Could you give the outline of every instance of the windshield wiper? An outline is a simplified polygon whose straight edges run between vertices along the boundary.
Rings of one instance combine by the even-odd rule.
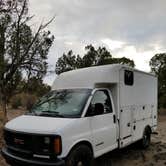
[[[37,115],[42,116],[50,116],[53,117],[51,116],[56,117],[64,117],[64,116],[59,114],[59,112],[47,111],[41,111],[43,112],[39,112],[41,113]]]

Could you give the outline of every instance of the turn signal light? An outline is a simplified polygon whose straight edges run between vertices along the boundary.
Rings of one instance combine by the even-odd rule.
[[[62,150],[62,146],[61,137],[58,137],[54,139],[54,151],[56,155],[60,155]]]

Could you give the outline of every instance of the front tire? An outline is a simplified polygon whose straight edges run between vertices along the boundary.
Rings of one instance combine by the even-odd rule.
[[[84,145],[80,145],[78,146],[72,150],[67,158],[66,162],[66,166],[92,166],[93,160],[93,155],[92,151],[88,146]]]

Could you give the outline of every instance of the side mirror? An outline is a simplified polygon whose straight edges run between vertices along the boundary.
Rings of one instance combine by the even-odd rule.
[[[101,103],[96,103],[93,108],[92,104],[90,104],[90,105],[87,112],[86,116],[93,116],[100,115],[104,113],[104,105]]]
[[[95,104],[94,113],[96,115],[100,115],[104,113],[104,105],[101,103],[97,103]]]

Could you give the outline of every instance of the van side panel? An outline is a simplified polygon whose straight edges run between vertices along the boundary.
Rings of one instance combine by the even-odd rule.
[[[154,76],[144,73],[137,71],[133,71],[130,68],[130,71],[132,71],[134,75],[134,80],[133,85],[126,85],[124,79],[125,79],[124,74],[126,69],[122,68],[120,71],[120,92],[119,96],[120,104],[120,147],[124,147],[142,138],[143,132],[146,126],[150,126],[153,131],[153,126],[157,126],[157,78]]]

